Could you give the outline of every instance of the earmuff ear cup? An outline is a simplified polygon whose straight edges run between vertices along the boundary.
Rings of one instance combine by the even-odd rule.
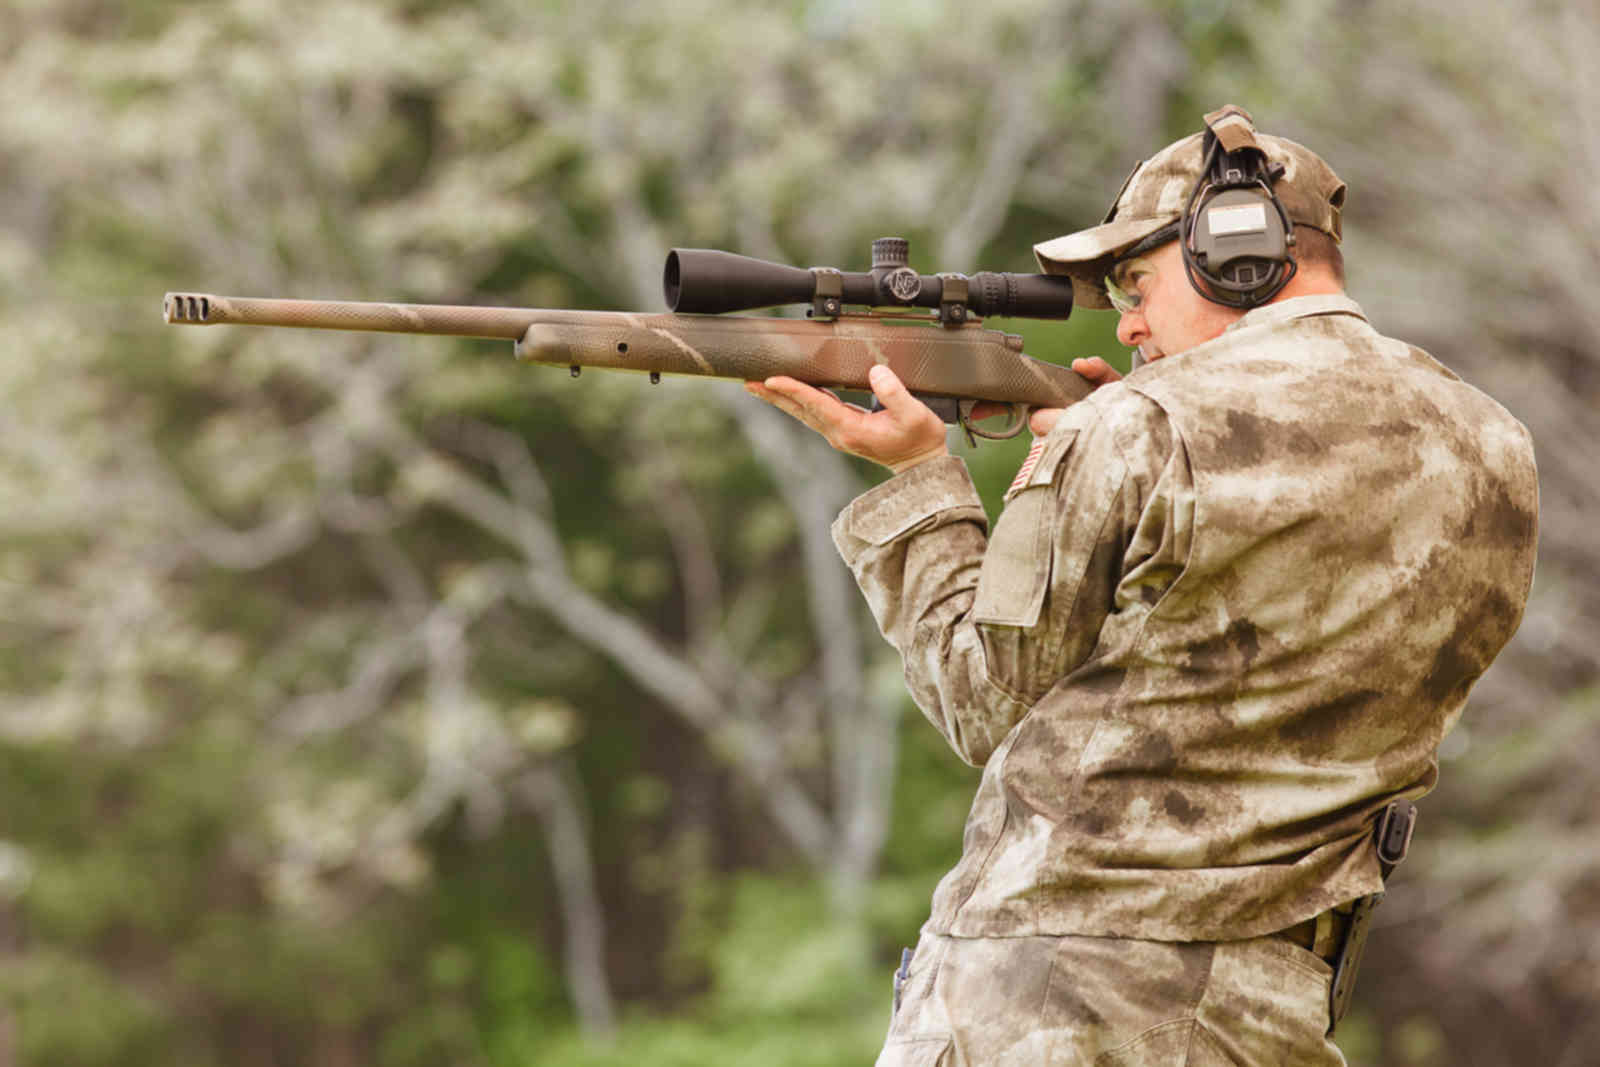
[[[1291,252],[1293,229],[1283,205],[1270,186],[1275,174],[1260,149],[1251,147],[1227,154],[1209,132],[1205,142],[1206,164],[1186,207],[1181,238],[1185,266],[1192,286],[1208,300],[1234,308],[1251,309],[1272,300],[1298,270]]]
[[[1230,189],[1206,198],[1197,209],[1191,236],[1192,247],[1197,265],[1207,278],[1225,286],[1227,291],[1249,294],[1270,286],[1285,269],[1289,257],[1289,232],[1270,200],[1255,189]]]

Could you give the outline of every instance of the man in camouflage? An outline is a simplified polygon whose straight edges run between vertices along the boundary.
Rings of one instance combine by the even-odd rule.
[[[1416,348],[1378,334],[1344,291],[1338,243],[1345,187],[1323,161],[1299,144],[1250,131],[1269,160],[1284,166],[1273,186],[1294,226],[1298,272],[1270,302],[1246,312],[1218,304],[1186,271],[1175,228],[1202,173],[1202,133],[1175,142],[1135,170],[1103,225],[1035,246],[1043,270],[1071,275],[1079,307],[1120,306],[1119,339],[1139,352],[1126,379],[1097,359],[1073,364],[1100,388],[1071,409],[1034,413],[1035,444],[992,534],[963,463],[946,452],[944,425],[882,367],[872,377],[883,410],[869,414],[788,378],[748,388],[896,475],[848,505],[833,532],[886,637],[900,652],[916,703],[963,759],[984,769],[958,865],[939,885],[878,1064],[1343,1064],[1329,1035],[1330,963],[1352,902],[1382,889],[1372,826],[1392,800],[1423,795],[1437,780],[1436,750],[1474,683],[1518,626],[1531,579],[1538,505],[1530,436],[1502,407]]]

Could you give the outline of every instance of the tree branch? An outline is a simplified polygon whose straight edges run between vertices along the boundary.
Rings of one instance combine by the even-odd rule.
[[[610,1039],[616,1032],[617,1020],[615,1004],[605,969],[605,931],[604,914],[594,876],[594,863],[572,768],[565,762],[559,765],[544,764],[525,771],[516,782],[516,793],[538,814],[545,833],[562,909],[565,934],[564,958],[568,987],[571,991],[581,1030],[589,1038]]]

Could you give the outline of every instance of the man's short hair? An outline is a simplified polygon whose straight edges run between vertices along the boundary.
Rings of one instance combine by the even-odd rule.
[[[1342,288],[1345,283],[1345,266],[1341,246],[1331,235],[1308,225],[1296,225],[1294,229],[1295,239],[1293,254],[1300,265],[1318,265],[1327,269]]]

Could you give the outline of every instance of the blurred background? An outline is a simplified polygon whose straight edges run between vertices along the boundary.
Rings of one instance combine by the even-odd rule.
[[[833,514],[880,475],[837,456],[729,383],[565,373],[513,364],[508,345],[435,338],[162,326],[157,305],[172,288],[252,295],[661,310],[660,265],[670,246],[720,247],[778,261],[864,269],[873,236],[905,235],[920,270],[1032,270],[1031,243],[1098,222],[1128,169],[1226,101],[1322,153],[1348,183],[1349,289],[1383,331],[1424,346],[1532,427],[1542,469],[1542,554],[1527,618],[1447,742],[1411,860],[1393,880],[1341,1044],[1360,1065],[1591,1064],[1600,1045],[1600,688],[1599,510],[1600,274],[1600,15],[1590,3],[1334,0],[1083,0],[722,2],[5,0],[0,18],[0,1065],[840,1065],[872,1062],[888,1019],[889,975],[954,858],[975,778],[922,722],[826,533]],[[1083,312],[1065,325],[1010,322],[1045,359],[1102,354],[1125,366],[1110,313]],[[1023,441],[966,451],[992,511],[1026,447]]]

